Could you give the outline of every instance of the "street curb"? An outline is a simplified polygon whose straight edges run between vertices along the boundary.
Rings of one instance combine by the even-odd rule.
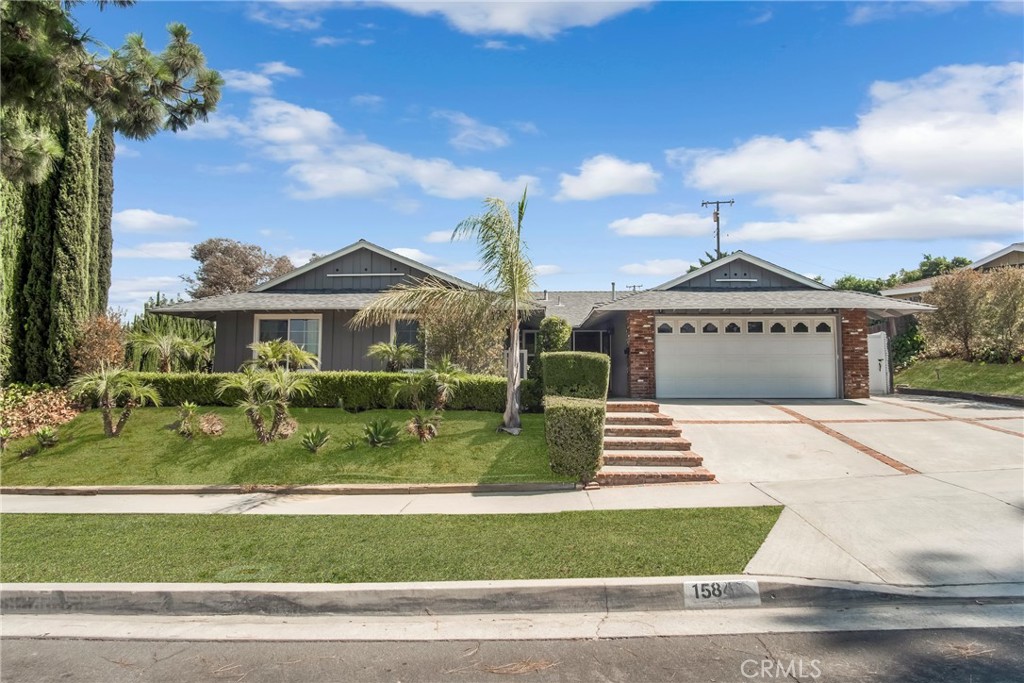
[[[46,495],[79,496],[144,494],[151,495],[206,494],[240,494],[267,493],[297,495],[376,495],[454,493],[532,493],[556,491],[572,491],[579,488],[578,484],[553,482],[549,483],[439,484],[374,484],[272,485],[150,485],[44,486],[0,486],[0,495]]]
[[[195,615],[372,615],[379,616],[517,613],[594,613],[680,610],[696,608],[684,598],[684,584],[691,582],[757,582],[761,607],[848,607],[871,604],[917,604],[997,602],[1014,603],[1024,601],[1024,583],[962,586],[905,587],[887,585],[734,575],[699,577],[659,577],[370,584],[180,584],[140,583],[84,584],[0,584],[0,611],[4,614],[93,614],[178,616]]]
[[[941,390],[921,389],[898,385],[894,388],[897,394],[908,395],[930,396],[961,399],[1018,407],[1024,407],[1024,397],[1009,395],[995,395]]]

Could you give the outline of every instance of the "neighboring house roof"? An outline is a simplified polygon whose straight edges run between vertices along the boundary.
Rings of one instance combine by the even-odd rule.
[[[830,288],[821,283],[742,251],[738,251],[730,255],[714,261],[700,268],[654,287],[651,290],[669,290],[681,284],[701,276],[709,270],[714,270],[741,259],[769,271],[812,289],[826,290]]]
[[[436,278],[464,288],[473,288],[475,285],[392,251],[369,242],[361,238],[359,241],[297,268],[279,277],[273,279],[251,290],[253,292],[264,292],[280,284],[326,264],[330,261],[347,255],[361,249],[366,249],[377,253],[384,257],[392,259],[412,268],[422,271]]]
[[[595,307],[612,300],[613,295],[611,291],[546,291],[544,292],[534,292],[536,306],[544,311],[544,316],[555,316],[563,318],[573,327],[579,327]],[[619,292],[616,296],[621,297],[627,295]],[[546,293],[547,299],[543,298]]]
[[[930,291],[934,282],[943,276],[940,275],[922,279],[880,291],[880,295],[888,297],[895,296],[902,296],[923,293]]]
[[[598,306],[587,319],[587,323],[594,322],[611,312],[637,310],[675,310],[738,313],[753,312],[817,311],[835,309],[864,309],[879,317],[890,317],[934,310],[931,306],[858,292],[826,290],[789,290],[785,289],[763,290],[725,289],[719,291],[649,290]]]
[[[970,267],[976,270],[1012,252],[1020,252],[1024,253],[1024,242],[1018,242],[1009,245],[999,250],[972,263]]]
[[[211,317],[220,312],[282,312],[295,311],[309,312],[323,310],[359,310],[371,303],[381,293],[369,291],[354,293],[250,292],[229,294],[210,297],[149,309],[156,313],[194,317]]]

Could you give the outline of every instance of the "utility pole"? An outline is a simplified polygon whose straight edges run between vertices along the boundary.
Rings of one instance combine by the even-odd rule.
[[[714,205],[715,209],[713,213],[713,217],[716,226],[715,230],[716,242],[716,259],[721,259],[722,255],[720,244],[720,207],[722,204],[733,205],[735,200],[731,199],[727,201],[723,200],[707,201],[702,201],[701,208]]]
[[[630,290],[634,293],[643,288],[643,284],[638,284],[636,285],[626,285],[625,288]]]

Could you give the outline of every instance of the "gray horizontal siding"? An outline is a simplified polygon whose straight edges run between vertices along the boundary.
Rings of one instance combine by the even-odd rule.
[[[296,291],[315,292],[338,291],[381,291],[401,282],[426,277],[426,273],[400,262],[367,249],[360,249],[354,252],[328,261],[307,272],[291,278],[267,290],[275,292],[291,292]],[[366,277],[375,273],[393,273],[401,276]],[[343,277],[351,273],[354,277]]]
[[[739,289],[754,288],[762,289],[769,288],[806,288],[808,286],[741,259],[737,259],[731,263],[713,268],[708,272],[671,288],[673,290],[700,289],[726,289],[735,288]],[[756,282],[744,282],[737,280],[752,279]],[[726,281],[735,277],[737,281]]]

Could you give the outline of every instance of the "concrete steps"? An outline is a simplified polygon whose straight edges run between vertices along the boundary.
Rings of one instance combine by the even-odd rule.
[[[691,442],[684,438],[671,417],[661,413],[659,404],[652,401],[612,401],[607,404],[602,465],[594,480],[601,486],[693,482],[713,482],[716,476],[702,466],[704,458],[691,451]]]

